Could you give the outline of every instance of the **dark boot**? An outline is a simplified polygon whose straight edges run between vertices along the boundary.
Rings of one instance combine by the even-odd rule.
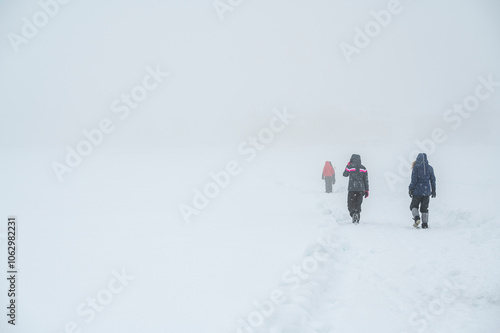
[[[359,224],[360,217],[359,212],[358,214],[357,212],[353,214],[352,218],[352,222],[355,224]]]
[[[422,227],[423,229],[427,229],[428,228],[428,224],[429,214],[427,213],[422,213]]]

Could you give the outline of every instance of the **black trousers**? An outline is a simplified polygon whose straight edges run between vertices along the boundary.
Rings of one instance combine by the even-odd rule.
[[[348,194],[348,198],[347,203],[349,212],[351,217],[354,213],[358,213],[358,215],[361,211],[361,205],[363,201],[364,193],[364,191],[349,191]]]
[[[325,178],[325,181],[326,193],[330,193],[332,192],[333,178],[334,180],[333,176],[327,176],[323,178]]]
[[[428,212],[429,200],[430,197],[428,196],[413,196],[410,206],[410,210],[414,209],[412,208],[416,208],[418,209],[420,205],[420,212],[422,213],[426,213]]]

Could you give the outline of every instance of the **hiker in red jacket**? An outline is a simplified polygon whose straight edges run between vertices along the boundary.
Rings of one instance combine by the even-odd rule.
[[[325,164],[322,175],[322,179],[325,179],[326,193],[331,193],[332,191],[332,185],[335,184],[335,171],[330,161],[326,161]]]

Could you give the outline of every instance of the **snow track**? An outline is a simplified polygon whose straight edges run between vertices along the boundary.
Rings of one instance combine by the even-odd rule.
[[[362,218],[360,225],[354,225],[350,222],[344,202],[345,190],[330,194],[317,194],[317,206],[325,217],[318,225],[322,235],[315,244],[311,244],[306,250],[302,262],[314,257],[318,251],[325,253],[327,259],[312,269],[300,284],[280,287],[285,291],[287,302],[279,306],[266,328],[256,332],[310,333],[413,332],[457,332],[464,333],[491,332],[500,327],[500,276],[499,272],[500,244],[500,229],[491,217],[483,216],[477,213],[456,210],[441,206],[432,210],[431,230],[412,229],[409,210],[407,221],[402,222]],[[373,212],[375,216],[381,216],[388,207],[381,206],[380,211]],[[397,200],[391,200],[390,204],[397,205]]]

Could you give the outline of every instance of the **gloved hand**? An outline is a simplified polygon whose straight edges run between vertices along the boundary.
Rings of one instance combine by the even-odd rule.
[[[432,190],[431,195],[432,198],[435,198],[436,196],[436,191],[434,190]]]
[[[364,196],[366,199],[369,195],[369,191],[365,191]]]
[[[409,190],[409,194],[410,198],[413,198],[413,191],[411,190]]]

